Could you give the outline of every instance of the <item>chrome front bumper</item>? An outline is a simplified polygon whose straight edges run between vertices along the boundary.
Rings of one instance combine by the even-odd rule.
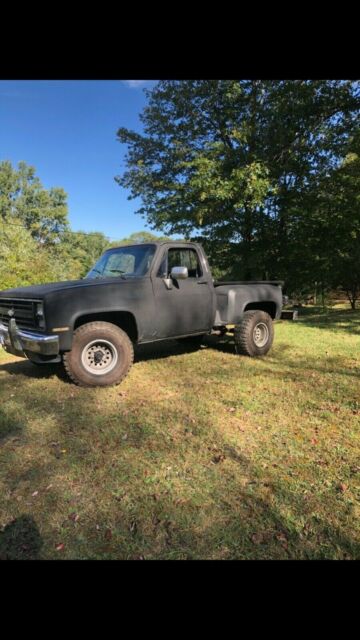
[[[56,334],[52,336],[35,333],[20,329],[17,327],[15,319],[11,318],[9,322],[9,326],[0,323],[0,343],[6,351],[15,355],[26,357],[26,352],[34,353],[43,355],[52,356],[58,355],[59,351],[59,338]]]

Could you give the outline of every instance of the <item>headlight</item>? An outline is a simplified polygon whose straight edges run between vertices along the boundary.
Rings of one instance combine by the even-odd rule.
[[[38,327],[41,328],[45,328],[45,321],[44,316],[43,303],[37,303],[36,306],[36,311],[35,313]]]

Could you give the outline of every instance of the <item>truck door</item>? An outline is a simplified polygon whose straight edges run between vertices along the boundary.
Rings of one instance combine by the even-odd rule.
[[[165,250],[160,267],[153,275],[153,282],[156,310],[156,317],[155,322],[157,329],[156,335],[160,338],[178,336],[204,331],[204,333],[210,330],[213,322],[213,292],[209,276],[203,272],[198,253],[195,248],[181,247],[171,247]],[[170,288],[166,286],[165,278],[169,278],[171,269],[176,266],[188,267],[188,278],[180,280],[171,280]]]

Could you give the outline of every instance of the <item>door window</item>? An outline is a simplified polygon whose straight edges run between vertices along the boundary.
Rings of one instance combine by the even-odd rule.
[[[161,264],[158,274],[158,276],[165,277],[169,277],[173,267],[179,267],[177,266],[187,267],[189,278],[197,278],[202,276],[202,271],[197,253],[194,249],[180,248],[173,248],[168,250],[167,256],[165,256]]]

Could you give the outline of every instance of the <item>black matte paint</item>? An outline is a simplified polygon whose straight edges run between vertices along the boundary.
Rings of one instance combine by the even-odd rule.
[[[71,350],[73,330],[85,315],[88,319],[96,320],[99,315],[104,319],[104,314],[112,314],[110,321],[115,321],[121,326],[125,317],[136,327],[136,342],[141,343],[199,333],[209,333],[213,327],[228,324],[235,324],[239,322],[248,304],[261,306],[272,304],[274,311],[273,317],[280,318],[282,303],[281,283],[224,283],[218,282],[214,284],[206,257],[201,245],[194,243],[165,242],[156,244],[156,251],[149,274],[139,277],[116,277],[70,281],[12,289],[0,292],[0,306],[2,298],[29,298],[43,301],[46,325],[45,333],[54,334],[53,329],[61,327],[70,327],[69,331],[59,333],[60,351]],[[167,288],[163,278],[157,275],[165,254],[171,247],[196,249],[203,272],[201,277],[176,281],[172,281],[171,288]]]

